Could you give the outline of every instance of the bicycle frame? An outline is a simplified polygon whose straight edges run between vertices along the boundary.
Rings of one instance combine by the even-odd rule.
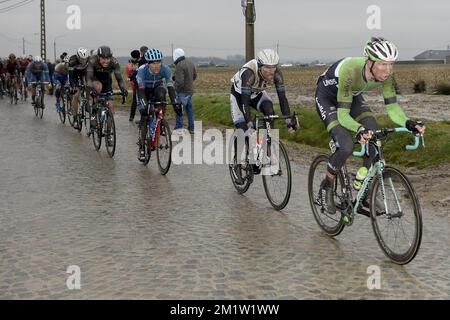
[[[375,147],[377,160],[372,164],[365,179],[364,180],[360,189],[358,192],[355,202],[351,211],[351,216],[349,217],[345,214],[344,221],[350,225],[354,217],[361,205],[363,200],[368,196],[369,189],[374,177],[378,176],[381,182],[381,189],[383,200],[386,215],[393,217],[388,208],[386,198],[386,193],[384,185],[383,171],[386,165],[381,144],[381,139],[390,133],[406,132],[411,133],[407,128],[395,128],[393,129],[383,129],[375,131],[373,140],[367,142],[366,144],[362,145],[360,151],[353,152],[353,156],[357,157],[361,157],[368,154],[368,145],[372,145]],[[344,179],[344,196],[348,199],[350,204],[353,204],[352,191],[349,180],[346,165],[341,168]],[[401,217],[402,211],[400,203],[391,179],[389,182],[393,192],[398,211],[397,215]],[[415,144],[405,146],[406,150],[414,150],[418,148],[420,143],[419,137],[415,135]],[[422,146],[423,144],[423,135],[422,137]]]

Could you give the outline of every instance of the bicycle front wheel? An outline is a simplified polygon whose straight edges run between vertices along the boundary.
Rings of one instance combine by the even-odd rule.
[[[281,141],[277,141],[273,140],[272,143],[267,145],[270,156],[269,163],[263,166],[261,173],[262,175],[264,188],[267,197],[272,206],[277,210],[281,210],[288,204],[290,197],[292,185],[292,175],[288,153]],[[278,148],[273,148],[277,146],[278,143]]]
[[[116,130],[114,118],[113,114],[109,112],[107,118],[108,120],[104,122],[104,128],[105,144],[108,155],[112,158],[114,156],[116,148]],[[112,122],[111,123],[110,127],[108,127],[108,122]]]
[[[246,138],[244,149],[245,147],[244,153],[246,157],[246,160],[243,164],[242,161],[238,161],[238,139],[234,137],[233,142],[233,146],[230,145],[230,151],[232,155],[232,159],[233,163],[229,164],[229,169],[232,182],[235,188],[239,194],[243,194],[247,192],[252,182],[254,177],[253,166],[249,163],[248,158],[248,141]]]
[[[101,146],[102,140],[103,121],[100,121],[99,113],[98,111],[95,117],[95,124],[93,125],[91,124],[92,135],[94,147],[98,152]]]
[[[401,265],[406,264],[413,260],[419,249],[422,236],[422,218],[420,205],[416,194],[411,184],[405,175],[395,168],[390,167],[386,167],[383,172],[383,179],[376,177],[373,183],[370,203],[372,225],[377,240],[384,254],[395,263]]]
[[[41,94],[38,98],[40,102],[40,106],[38,110],[38,115],[41,119],[43,118],[44,108],[44,94],[42,91]]]
[[[163,119],[160,126],[159,132],[157,136],[156,147],[156,153],[158,165],[160,171],[163,176],[169,171],[171,163],[172,145],[171,136],[171,132],[167,121]]]
[[[60,100],[62,105],[61,106],[59,114],[60,121],[64,124],[66,119],[66,105],[65,98],[63,95]]]
[[[308,192],[310,204],[314,217],[320,228],[329,236],[333,237],[339,235],[343,230],[345,225],[343,220],[343,216],[338,212],[332,214],[322,208],[320,196],[319,192],[321,183],[326,174],[329,159],[328,155],[323,154],[316,157],[311,164],[308,177]],[[345,202],[342,193],[344,183],[343,180],[342,172],[339,170],[334,187],[335,203],[338,210],[345,210],[344,205]]]
[[[75,118],[72,111],[72,99],[70,95],[66,95],[65,100],[66,98],[66,114],[69,121],[69,123],[73,128],[75,123]]]

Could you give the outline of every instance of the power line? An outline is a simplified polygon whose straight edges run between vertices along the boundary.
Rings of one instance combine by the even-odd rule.
[[[35,0],[22,0],[15,4],[13,4],[3,8],[0,8],[0,13],[5,13],[17,8],[21,7],[30,3],[34,1]]]

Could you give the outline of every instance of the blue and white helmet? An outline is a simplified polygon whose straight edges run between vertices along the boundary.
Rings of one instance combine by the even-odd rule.
[[[161,51],[158,49],[150,49],[145,52],[144,57],[147,62],[161,61],[163,59],[163,55]]]

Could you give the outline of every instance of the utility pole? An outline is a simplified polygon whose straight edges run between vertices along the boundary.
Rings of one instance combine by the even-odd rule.
[[[23,36],[22,41],[23,55],[25,55],[25,39]]]
[[[41,37],[41,57],[45,62],[46,58],[46,39],[45,20],[45,0],[41,0],[40,2],[40,6],[41,20],[40,19],[41,27],[40,35]]]
[[[256,19],[255,0],[241,0],[241,4],[243,8],[246,22],[246,62],[255,58],[254,24]]]
[[[277,54],[279,54],[279,41],[277,41],[277,47],[276,45],[277,49],[276,50]]]

